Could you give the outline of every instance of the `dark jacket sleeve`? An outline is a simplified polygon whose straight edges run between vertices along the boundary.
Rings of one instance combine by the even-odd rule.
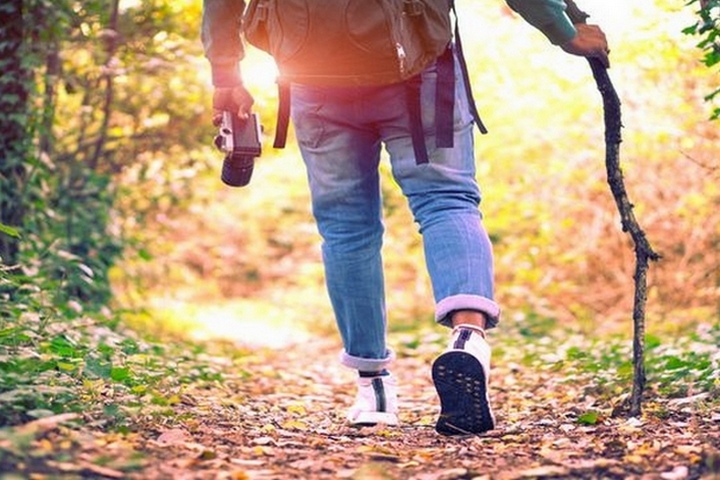
[[[576,30],[572,23],[565,13],[566,5],[563,0],[506,0],[507,4],[515,11],[519,14],[529,23],[541,31],[552,43],[557,45],[562,44],[572,39],[576,34]]]
[[[245,5],[244,0],[203,0],[201,38],[205,54],[211,65],[213,85],[219,87],[232,87],[241,83],[239,64],[244,55],[244,50],[240,33],[242,15]]]

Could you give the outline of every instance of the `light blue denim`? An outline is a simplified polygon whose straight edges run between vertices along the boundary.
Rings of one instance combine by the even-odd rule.
[[[456,63],[454,148],[435,148],[435,94],[436,70],[434,64],[422,74],[422,119],[430,163],[418,165],[414,156],[405,88],[403,84],[351,87],[324,87],[293,85],[291,92],[291,111],[297,139],[307,169],[314,215],[323,241],[322,250],[327,289],[344,346],[340,361],[348,367],[371,371],[381,370],[393,359],[393,353],[386,345],[387,322],[381,249],[384,231],[378,167],[383,144],[389,155],[393,176],[404,194],[422,235],[426,262],[435,298],[435,318],[441,324],[450,326],[450,315],[456,310],[473,310],[486,313],[489,328],[496,326],[500,310],[494,299],[492,248],[479,211],[481,196],[476,178],[473,138],[473,123],[459,68]]]

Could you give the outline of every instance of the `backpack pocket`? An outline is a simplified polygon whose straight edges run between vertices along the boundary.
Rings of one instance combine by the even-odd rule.
[[[402,0],[405,17],[410,24],[410,29],[420,38],[425,54],[432,57],[436,57],[442,54],[451,40],[452,36],[451,20],[449,15],[450,9],[450,3],[446,0]]]
[[[390,64],[394,62],[402,78],[407,78],[418,73],[436,58],[444,52],[451,40],[450,10],[448,0],[348,0],[344,17],[345,27],[349,41],[360,51],[373,55],[377,61]]]
[[[398,43],[400,39],[393,39],[393,32],[398,30],[391,22],[399,20],[398,11],[394,11],[384,2],[376,0],[348,0],[343,13],[343,28],[351,45],[363,52],[373,55],[377,55],[381,52],[393,52],[393,43]]]
[[[292,59],[302,48],[307,38],[309,30],[309,12],[307,0],[251,0],[247,7],[242,20],[242,31],[245,38],[252,45],[272,55],[279,63]]]

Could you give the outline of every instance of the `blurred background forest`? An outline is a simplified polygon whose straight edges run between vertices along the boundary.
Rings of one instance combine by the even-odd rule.
[[[303,165],[294,146],[279,151],[266,144],[248,188],[232,189],[219,182],[222,156],[212,145],[210,74],[199,40],[200,0],[12,1],[2,3],[2,130],[0,318],[5,326],[20,319],[40,321],[85,316],[121,318],[152,332],[174,322],[180,329],[248,338],[270,323],[300,330],[333,330],[333,319],[324,291],[318,236],[311,218]],[[477,104],[490,133],[477,138],[478,175],[484,197],[482,210],[496,250],[497,296],[508,324],[556,326],[584,333],[628,332],[632,309],[634,254],[631,239],[623,232],[605,177],[602,106],[586,61],[563,53],[501,3],[458,1],[458,7]],[[705,54],[718,56],[718,45],[698,49],[702,36],[685,30],[698,22],[698,3],[642,0],[631,2],[585,0],[581,5],[607,33],[612,51],[610,72],[623,103],[624,139],[620,162],[637,217],[662,260],[649,270],[648,329],[658,335],[680,335],[720,321],[720,128],[711,117],[718,104],[705,98],[719,87],[718,70]],[[417,229],[384,164],[384,197],[387,229],[385,251],[390,322],[395,330],[432,323],[433,305]],[[265,54],[250,50],[242,68],[264,126],[266,141],[273,136],[276,102],[273,64]]]

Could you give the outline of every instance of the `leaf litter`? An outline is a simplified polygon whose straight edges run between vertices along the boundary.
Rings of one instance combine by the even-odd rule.
[[[399,382],[400,426],[349,427],[344,421],[344,411],[354,400],[354,373],[337,364],[338,343],[323,337],[278,349],[255,349],[232,355],[203,355],[194,360],[218,375],[192,377],[192,381],[172,385],[162,392],[163,407],[137,408],[126,431],[111,431],[91,412],[54,415],[0,430],[0,479],[29,478],[224,479],[407,479],[430,480],[457,479],[602,478],[673,479],[720,478],[720,397],[717,388],[670,399],[651,389],[641,419],[616,415],[626,394],[598,371],[579,370],[562,359],[552,360],[526,343],[499,340],[491,377],[491,397],[497,420],[497,429],[478,436],[442,437],[433,430],[439,407],[428,367],[443,345],[439,334],[397,341],[398,358],[392,369]],[[115,391],[109,388],[97,393],[96,401],[113,403]]]

